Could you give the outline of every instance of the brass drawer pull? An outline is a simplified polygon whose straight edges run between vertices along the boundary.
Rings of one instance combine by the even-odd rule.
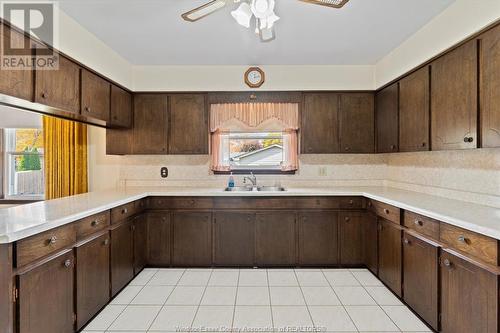
[[[51,244],[55,244],[57,242],[57,238],[56,236],[52,236],[48,241],[49,246]]]
[[[389,214],[391,212],[389,210],[385,208],[384,210],[383,210],[385,214]]]
[[[103,245],[107,246],[109,243],[109,239],[105,239],[107,240],[104,240]]]
[[[349,217],[345,217],[344,220],[346,222],[350,222],[350,218]]]
[[[415,225],[419,226],[423,226],[423,222],[417,219],[414,221]]]
[[[460,235],[457,240],[460,242],[467,244],[468,244],[468,240],[465,236],[461,235]]]
[[[93,227],[97,227],[100,223],[100,222],[99,220],[95,220],[91,222],[91,226]]]
[[[127,214],[128,213],[128,209],[127,208],[123,208],[125,209],[122,209],[122,214]]]
[[[410,243],[409,239],[405,238],[404,240],[404,244],[409,245],[411,242]]]
[[[446,259],[443,261],[444,266],[445,266],[449,268],[452,266],[452,262],[451,264],[450,260]]]
[[[354,204],[354,200],[350,199],[352,200],[349,200],[349,205],[353,206],[352,205]]]
[[[71,267],[72,263],[72,261],[68,259],[64,262],[64,266],[67,268]]]

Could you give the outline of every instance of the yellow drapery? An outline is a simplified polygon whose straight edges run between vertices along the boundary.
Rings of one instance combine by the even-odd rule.
[[[53,117],[43,116],[43,122],[44,144],[45,170],[45,183],[46,181],[45,195],[46,199],[52,199],[88,192],[87,159],[87,125],[76,122]]]

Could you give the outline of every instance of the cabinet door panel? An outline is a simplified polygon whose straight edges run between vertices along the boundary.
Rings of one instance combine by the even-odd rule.
[[[300,214],[298,222],[299,236],[299,265],[333,265],[338,263],[338,228],[337,213],[333,212],[305,212]]]
[[[134,97],[134,114],[133,151],[134,154],[167,154],[167,145],[168,137],[167,133],[168,127],[168,99],[167,95],[157,94],[136,94]]]
[[[374,94],[370,93],[354,93],[350,94],[341,94],[340,101],[340,151],[347,153],[373,153],[375,149],[374,142]]]
[[[482,140],[482,147],[500,147],[500,26],[497,26],[480,36],[481,46],[480,75],[481,108],[480,112]]]
[[[363,213],[350,213],[340,213],[339,216],[340,240],[340,263],[343,265],[360,265],[364,263],[364,253],[363,236],[367,214]]]
[[[132,126],[132,94],[119,87],[112,85],[111,88],[111,102],[110,117],[111,125],[116,126],[128,128]]]
[[[172,260],[174,265],[189,266],[210,266],[212,263],[212,228],[211,213],[207,212],[176,212],[172,214],[173,224],[173,256]]]
[[[81,76],[81,91],[82,115],[84,116],[91,117],[108,122],[110,118],[110,102],[111,86],[109,82],[95,74],[85,69],[82,69]]]
[[[302,141],[301,145],[303,154],[335,153],[339,151],[339,117],[338,113],[339,107],[339,95],[334,93],[325,93],[309,94],[304,94],[304,106],[302,112],[301,137]]]
[[[202,94],[180,94],[176,95],[170,95],[170,103],[169,154],[208,154],[208,138],[209,134],[208,127],[208,114],[206,104],[206,96]]]
[[[430,81],[429,67],[427,66],[409,75],[401,80],[399,84],[399,147],[400,152],[422,151],[426,151],[430,149],[430,135],[429,120],[430,114],[429,109]]]
[[[369,270],[376,275],[378,275],[378,235],[377,218],[375,214],[371,213],[367,213],[366,220],[365,230],[363,244],[364,244],[365,262],[366,265]]]
[[[134,273],[133,246],[133,234],[131,220],[111,231],[111,296],[113,296],[132,280]]]
[[[271,266],[292,266],[296,264],[296,239],[295,212],[258,212],[256,220],[256,260],[258,265]]]
[[[477,148],[477,90],[478,78],[477,40],[472,40],[434,61],[431,66],[431,118],[432,150],[461,149]]]
[[[429,324],[436,330],[438,330],[438,315],[439,311],[438,306],[438,261],[439,251],[438,247],[405,233],[403,245],[403,265],[404,269],[403,273],[404,281],[404,299],[407,304]]]
[[[150,265],[163,267],[171,265],[171,254],[172,238],[170,214],[167,212],[159,212],[155,213],[147,213],[148,233],[148,262]]]
[[[498,332],[498,277],[478,267],[473,264],[455,256],[444,250],[441,256],[441,332],[446,333],[462,333],[477,332],[494,333]]]
[[[377,106],[376,110],[377,118],[377,153],[389,153],[398,151],[398,126],[399,108],[398,104],[399,94],[399,87],[398,83],[395,83],[382,90],[377,93],[376,98]]]
[[[379,278],[396,294],[401,297],[402,293],[401,291],[402,281],[402,251],[401,228],[389,221],[379,219],[379,230],[378,234],[379,240]]]
[[[0,78],[0,93],[31,101],[33,97],[33,70],[7,70],[2,67]],[[12,43],[13,45],[21,47],[25,45],[24,49],[27,54],[31,55],[32,51],[29,46],[30,44],[29,39],[23,35],[2,24],[0,28],[0,39],[4,44],[2,50],[7,50],[8,44]]]
[[[72,252],[67,252],[43,264],[18,276],[19,298],[18,313],[19,333],[66,333],[74,331],[73,310],[74,302],[74,260]]]
[[[89,242],[75,248],[77,261],[76,270],[76,299],[77,329],[81,329],[88,321],[106,305],[110,298],[109,289],[110,283],[109,272],[110,248],[109,235],[107,233]]]
[[[233,212],[217,212],[215,216],[214,227],[214,262],[216,265],[229,266],[253,266],[255,261],[255,213]]]
[[[147,222],[146,215],[142,214],[135,217],[134,222],[134,274],[136,275],[146,266],[147,262],[147,238],[148,234],[147,229]]]
[[[56,70],[37,70],[35,74],[35,102],[77,114],[80,114],[80,67],[70,60],[61,55],[57,55],[59,59],[58,64],[59,68]]]

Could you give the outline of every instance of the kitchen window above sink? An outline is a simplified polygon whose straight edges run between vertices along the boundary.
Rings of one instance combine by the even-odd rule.
[[[298,153],[298,103],[228,103],[226,104],[212,104],[210,116],[211,136],[211,169],[217,173],[246,173],[250,172],[261,173],[294,173],[298,167],[297,157]]]

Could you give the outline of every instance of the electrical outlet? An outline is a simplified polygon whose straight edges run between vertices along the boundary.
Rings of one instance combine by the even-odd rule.
[[[319,167],[318,174],[323,177],[327,175],[327,172],[326,167],[322,166],[324,167]]]
[[[162,178],[167,178],[168,176],[168,168],[166,167],[162,167],[160,170],[160,174]]]

